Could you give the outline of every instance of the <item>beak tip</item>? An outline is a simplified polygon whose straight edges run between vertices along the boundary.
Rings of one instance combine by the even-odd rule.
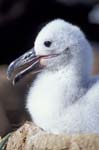
[[[7,79],[11,81],[12,81],[13,85],[15,85],[20,79],[21,81],[21,77],[22,78],[28,73],[31,71],[32,71],[33,68],[34,70],[39,61],[39,57],[35,55],[35,51],[34,53],[33,48],[27,52],[15,60],[8,66],[7,73]],[[27,64],[26,68],[21,71],[18,73],[17,72],[18,70],[17,69],[25,65],[26,64]]]
[[[18,73],[14,78],[12,82],[14,86],[19,80],[20,82],[21,77]]]
[[[13,87],[16,83],[14,79],[12,83],[13,85]]]

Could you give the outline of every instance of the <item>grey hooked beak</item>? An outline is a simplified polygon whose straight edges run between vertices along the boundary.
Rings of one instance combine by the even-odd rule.
[[[7,72],[7,76],[10,81],[11,79],[13,74],[16,70],[26,66],[26,68],[22,70],[18,73],[16,74],[13,80],[13,84],[15,84],[17,82],[30,72],[33,71],[35,71],[32,73],[36,73],[39,72],[41,68],[40,67],[40,62],[39,64],[40,56],[36,56],[35,53],[34,49],[33,48],[27,52],[12,62],[9,66]]]

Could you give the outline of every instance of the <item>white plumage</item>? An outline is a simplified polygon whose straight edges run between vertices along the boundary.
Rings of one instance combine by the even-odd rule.
[[[34,44],[34,48],[36,56],[34,60],[39,60],[39,65],[44,67],[38,75],[36,79],[32,84],[28,93],[27,99],[26,106],[31,116],[33,121],[40,127],[46,131],[49,132],[58,134],[61,133],[75,134],[76,133],[99,133],[99,78],[95,76],[92,77],[91,73],[93,61],[92,60],[92,51],[91,47],[89,43],[82,32],[78,27],[64,21],[65,20],[57,19],[47,24],[47,25],[41,30],[36,39]],[[29,62],[29,58],[33,56],[32,51],[22,56],[11,64],[8,70],[8,74],[10,77],[10,72],[25,62]],[[22,75],[24,75],[29,71],[25,70],[16,76],[16,79],[19,79]],[[34,66],[34,64],[27,70],[31,70]],[[28,61],[27,59],[28,56]]]

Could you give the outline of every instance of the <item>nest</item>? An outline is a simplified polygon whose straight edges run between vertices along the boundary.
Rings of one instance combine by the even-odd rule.
[[[6,150],[99,150],[99,136],[97,135],[90,134],[72,135],[60,135],[50,134],[43,131],[38,127],[34,125],[34,124],[30,122],[26,122],[23,126],[18,129],[18,130],[11,134],[6,145]]]

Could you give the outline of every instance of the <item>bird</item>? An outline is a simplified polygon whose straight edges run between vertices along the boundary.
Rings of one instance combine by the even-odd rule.
[[[26,99],[26,108],[30,114],[33,122],[38,126],[48,133],[59,134],[89,134],[87,133],[99,134],[99,76],[93,76],[91,72],[93,64],[93,55],[92,48],[90,44],[85,35],[77,25],[74,25],[62,19],[58,18],[51,21],[42,28],[38,34],[34,42],[34,47],[11,63],[8,68],[7,75],[10,80],[14,71],[23,66],[25,67],[13,77],[13,84],[15,84],[19,81],[26,75],[30,72],[33,74],[37,74],[35,81],[31,85],[27,94]]]

